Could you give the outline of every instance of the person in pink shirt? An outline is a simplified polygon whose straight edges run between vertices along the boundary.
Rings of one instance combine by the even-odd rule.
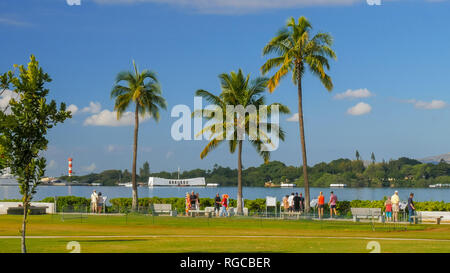
[[[333,211],[336,217],[337,215],[336,208],[337,196],[332,192],[334,191],[331,191],[329,203],[328,201],[328,204],[330,208],[330,217],[331,219],[333,215]]]

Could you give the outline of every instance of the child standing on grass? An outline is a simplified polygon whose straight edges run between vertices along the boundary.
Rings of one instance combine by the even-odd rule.
[[[384,206],[385,204],[385,208],[386,220],[389,222],[393,221],[392,220],[392,204],[390,196],[389,198],[388,196],[387,201],[386,199]]]

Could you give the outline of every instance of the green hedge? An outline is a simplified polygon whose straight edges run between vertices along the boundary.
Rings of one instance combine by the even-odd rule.
[[[59,196],[58,198],[57,196],[56,208],[57,212],[59,212],[66,211],[64,212],[73,211],[84,211],[89,210],[90,203],[90,199],[82,197],[72,196]],[[53,197],[47,197],[40,201],[42,202],[53,203],[55,202],[55,198]]]
[[[185,211],[185,198],[171,198],[149,197],[139,198],[138,202],[140,209],[147,210],[151,204],[171,204],[173,209],[181,213]],[[129,211],[132,205],[132,198],[113,198],[109,200],[112,206],[106,209],[110,211],[118,211],[122,212]],[[204,209],[206,207],[210,207],[214,206],[214,199],[210,198],[200,198],[200,209]],[[230,199],[229,202],[230,206],[236,206],[236,200]]]
[[[58,196],[56,205],[58,213],[63,210],[68,211],[72,210],[83,211],[89,208],[90,204],[90,199],[82,197],[72,196]],[[384,211],[384,200],[355,200],[351,201],[341,201],[337,202],[337,210],[340,215],[351,215],[350,208],[380,208]],[[181,213],[185,210],[185,198],[173,198],[147,197],[145,198],[139,198],[139,206],[147,210],[150,204],[171,204],[174,209]],[[421,211],[450,211],[450,203],[446,203],[442,201],[427,201],[423,202],[415,202],[416,210]],[[111,206],[107,207],[107,211],[113,212],[122,211],[130,211],[132,200],[131,198],[114,198],[110,200]],[[253,200],[245,199],[244,201],[245,207],[249,208],[249,212],[260,212],[265,211],[265,199],[257,199]],[[200,208],[203,209],[206,207],[212,207],[214,203],[214,199],[210,198],[200,198]],[[54,203],[54,197],[49,197],[37,202],[43,202]],[[228,204],[232,207],[236,207],[237,203],[235,199],[230,199]],[[19,202],[22,200],[16,199],[5,199],[1,202]],[[328,205],[325,203],[324,211],[328,212],[329,210]]]

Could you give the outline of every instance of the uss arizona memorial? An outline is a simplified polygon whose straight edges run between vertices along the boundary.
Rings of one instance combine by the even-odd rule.
[[[149,187],[162,186],[167,186],[182,187],[186,186],[202,187],[206,186],[207,187],[216,187],[219,185],[217,184],[206,184],[205,179],[204,177],[191,178],[187,179],[167,179],[155,177],[149,177],[148,185]]]

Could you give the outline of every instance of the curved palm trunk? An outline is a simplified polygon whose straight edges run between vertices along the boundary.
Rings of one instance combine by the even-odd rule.
[[[243,214],[242,199],[242,140],[239,140],[238,153],[238,191],[237,209],[237,214],[241,215]]]
[[[138,106],[136,103],[135,118],[134,141],[133,149],[133,153],[132,174],[132,211],[136,211],[138,207],[138,195],[137,191],[136,172],[137,152],[138,135],[139,123]]]
[[[296,73],[298,73],[297,77],[298,87],[298,108],[299,124],[301,144],[302,151],[303,171],[304,180],[305,196],[305,212],[309,212],[310,208],[310,199],[309,184],[307,170],[307,160],[306,149],[304,129],[303,113],[302,104],[302,92],[301,77],[299,72]],[[297,71],[301,71],[298,68]]]

